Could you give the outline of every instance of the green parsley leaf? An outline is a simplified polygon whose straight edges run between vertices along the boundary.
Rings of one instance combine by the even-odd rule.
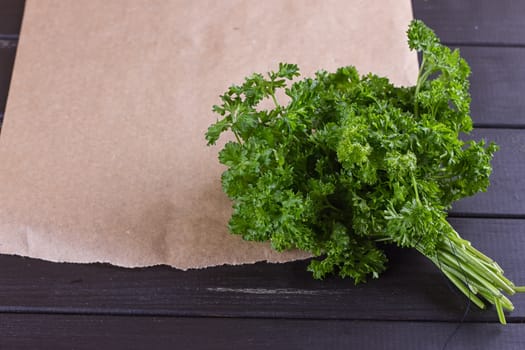
[[[280,63],[277,72],[251,74],[241,85],[232,85],[221,97],[222,104],[212,107],[221,118],[209,127],[206,136],[209,145],[215,144],[222,133],[228,130],[235,134],[236,142],[227,142],[219,154],[219,161],[227,167],[221,178],[224,191],[233,200],[233,213],[229,223],[229,230],[247,240],[268,241],[279,251],[296,248],[310,252],[314,257],[308,268],[316,279],[332,273],[363,283],[369,277],[377,278],[386,268],[387,259],[379,241],[416,249],[427,257],[468,297],[481,308],[488,302],[496,305],[500,321],[504,324],[503,309],[512,310],[512,304],[502,293],[512,294],[524,290],[506,279],[497,265],[459,236],[446,220],[448,210],[454,201],[487,189],[492,168],[491,160],[498,147],[493,143],[462,141],[459,136],[471,130],[469,83],[470,68],[458,51],[443,46],[432,30],[418,20],[413,20],[407,32],[409,48],[421,52],[422,60],[416,86],[396,87],[386,78],[371,74],[360,76],[353,66],[339,68],[335,73],[319,70],[314,77],[293,81],[301,75],[296,64]],[[280,90],[289,98],[286,104],[279,104],[275,96]],[[264,109],[260,103],[267,99],[273,102],[274,108]]]

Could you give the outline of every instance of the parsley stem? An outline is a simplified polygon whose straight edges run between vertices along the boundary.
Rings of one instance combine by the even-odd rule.
[[[486,288],[488,291],[494,295],[499,295],[501,294],[497,288],[495,281],[488,282],[490,281],[485,278],[485,271],[476,269],[474,266],[470,265],[474,260],[470,261],[467,263],[462,263],[458,261],[454,261],[454,257],[449,254],[445,252],[441,252],[442,258],[446,258],[448,262],[455,265],[456,264],[460,269],[464,270],[465,277],[470,276],[473,280],[469,279],[469,282],[478,284],[482,287]]]
[[[464,250],[458,247],[458,252],[454,251],[459,260],[465,263],[466,265],[476,269],[481,272],[481,270],[486,278],[492,282],[492,284],[496,285],[502,289],[507,293],[511,295],[515,294],[514,289],[504,280],[490,268],[482,263],[482,262],[475,257],[471,256],[468,256]]]
[[[460,291],[477,305],[480,309],[484,309],[485,308],[485,304],[478,297],[474,295],[466,288],[462,282],[453,275],[446,271],[447,270],[442,270],[449,280],[454,283]]]
[[[386,256],[377,242],[381,241],[414,248],[433,262],[455,286],[480,308],[494,303],[500,322],[506,323],[504,311],[514,309],[506,295],[525,291],[525,286],[515,286],[496,263],[462,238],[446,220],[446,209],[456,200],[486,189],[491,169],[490,161],[497,147],[474,141],[465,144],[458,132],[470,130],[472,122],[469,114],[468,65],[456,52],[442,45],[431,29],[415,19],[408,30],[409,47],[423,54],[415,86],[397,88],[388,79],[371,74],[361,77],[356,69],[350,66],[340,68],[335,73],[319,70],[313,78],[305,78],[289,85],[286,81],[299,75],[298,66],[291,64],[279,63],[279,72],[268,72],[268,79],[257,73],[247,77],[242,85],[232,85],[222,97],[222,105],[212,107],[223,118],[209,128],[205,138],[213,145],[223,131],[231,130],[239,144],[226,144],[219,156],[220,163],[229,167],[222,177],[223,190],[236,203],[229,226],[230,232],[243,235],[246,240],[270,241],[276,250],[297,248],[311,252],[315,256],[324,255],[323,260],[313,260],[309,268],[316,279],[338,270],[340,277],[352,277],[356,283],[364,281],[367,276],[377,277],[385,268]],[[260,102],[271,107],[267,109],[260,108]]]
[[[233,133],[238,143],[242,145],[242,141],[237,133],[238,132],[233,131]]]
[[[505,315],[504,315],[501,302],[499,298],[495,297],[494,300],[494,304],[495,304],[499,320],[501,324],[506,324],[506,322]]]
[[[273,102],[276,107],[276,108],[280,108],[281,107],[277,100],[277,99],[274,93],[272,93],[274,92],[270,93],[271,98]]]
[[[416,85],[414,93],[414,116],[419,117],[418,105],[417,98],[419,91],[421,87],[428,78],[432,72],[432,70],[428,70],[424,71],[426,59],[425,61],[425,55],[423,55],[422,62],[419,71]]]
[[[417,95],[418,95],[420,87],[422,84],[422,73],[424,69],[425,63],[425,55],[423,55],[422,60],[418,74],[415,90],[414,95],[414,114],[417,118],[419,116],[418,111]]]
[[[427,255],[423,246],[419,243],[415,244],[415,248],[421,253],[427,256],[445,275],[453,284],[475,304],[482,309],[486,306],[480,298],[481,297],[488,302],[495,305],[499,320],[502,324],[506,324],[504,309],[510,311],[514,310],[514,305],[502,292],[512,295],[518,292],[525,292],[525,286],[516,286],[503,275],[503,270],[491,259],[473,247],[470,242],[462,238],[446,220],[442,218],[447,228],[444,234],[444,240],[437,245],[435,255]]]
[[[417,203],[421,203],[420,200],[418,192],[417,183],[414,175],[412,173],[412,183],[414,190]]]

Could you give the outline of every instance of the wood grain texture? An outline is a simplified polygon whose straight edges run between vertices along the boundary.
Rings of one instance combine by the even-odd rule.
[[[471,136],[465,137],[467,139],[484,139],[488,142],[492,141],[496,143],[500,146],[500,150],[495,154],[493,161],[493,172],[490,179],[491,183],[486,193],[479,193],[471,197],[459,201],[453,206],[452,215],[463,215],[514,216],[525,217],[525,173],[525,134],[524,130],[519,130],[480,128],[474,130]]]
[[[1,0],[0,5],[0,37],[8,35],[9,36],[17,36],[19,33],[22,20],[25,3],[25,0]]]
[[[470,79],[472,96],[471,113],[474,123],[479,126],[516,127],[525,128],[525,100],[522,95],[525,90],[525,48],[469,47],[459,47],[461,54],[471,66],[472,74]]]
[[[391,248],[389,269],[380,279],[355,287],[352,282],[333,278],[315,282],[305,270],[307,262],[294,262],[281,265],[259,264],[233,267],[227,266],[183,272],[163,266],[143,269],[124,269],[101,264],[59,264],[5,255],[0,257],[0,348],[32,349],[36,347],[55,349],[127,348],[258,349],[441,349],[456,328],[467,304],[466,299],[447,283],[434,266],[415,252]],[[452,45],[461,43],[460,50],[472,67],[473,118],[477,125],[516,128],[525,127],[525,104],[521,95],[525,88],[525,41],[525,4],[510,0],[498,1],[413,0],[414,14],[435,29],[444,41]],[[489,192],[461,202],[454,207],[453,215],[498,215],[524,216],[525,130],[480,128],[472,136],[497,141],[502,146],[494,161],[494,172]],[[498,261],[511,279],[520,284],[525,284],[525,219],[451,218],[453,226],[477,247]],[[480,311],[472,307],[465,322],[447,345],[446,349],[523,349],[525,345],[525,295],[511,297],[517,309],[506,318],[513,323],[503,327],[498,325],[494,310]],[[16,36],[23,6],[21,0],[1,0],[0,5],[0,35]],[[6,78],[11,75],[13,52],[13,40],[0,41],[0,104],[7,95]]]
[[[412,0],[414,17],[421,19],[427,24],[434,29],[443,42],[450,44],[463,43],[481,45],[525,45],[525,40],[524,34],[525,30],[525,2],[510,0],[495,1],[491,0],[469,0],[465,1],[447,0]]]
[[[238,266],[225,266],[184,272],[163,266],[139,269],[127,269],[99,264],[59,264],[8,256],[0,256],[0,312],[11,312],[125,315],[273,318],[371,320],[394,320],[459,321],[468,301],[448,284],[434,265],[413,250],[389,249],[389,270],[378,279],[356,286],[349,280],[332,277],[322,281],[315,281],[306,270],[307,261],[282,264],[259,264]],[[450,220],[459,232],[481,250],[498,261],[506,271],[506,275],[517,282],[525,283],[525,255],[520,253],[525,245],[525,220],[461,219]],[[507,319],[513,322],[525,320],[525,294],[512,297],[516,309]],[[473,305],[467,319],[479,321],[497,321],[495,310],[479,311]]]
[[[521,349],[525,346],[525,340],[522,335],[522,325],[512,324],[505,327],[484,323],[461,324],[456,333],[457,323],[419,322],[344,321],[213,318],[137,317],[105,317],[62,315],[30,315],[5,314],[0,316],[0,348],[5,349],[34,349],[36,344],[43,349],[218,349],[251,349],[321,350],[330,349],[380,349],[403,350],[441,349],[446,345],[446,350]]]

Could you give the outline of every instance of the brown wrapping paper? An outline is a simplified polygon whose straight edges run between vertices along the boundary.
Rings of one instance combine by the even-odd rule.
[[[129,267],[166,264],[183,269],[223,264],[238,264],[264,260],[278,262],[307,257],[301,252],[274,253],[267,244],[246,242],[228,233],[226,227],[232,206],[220,188],[221,167],[216,158],[218,147],[205,147],[204,133],[208,125],[216,119],[210,108],[229,84],[241,82],[247,74],[275,69],[280,61],[300,64],[303,73],[310,74],[321,68],[332,69],[353,63],[363,74],[370,71],[389,76],[396,84],[413,84],[417,73],[416,55],[408,51],[405,34],[411,15],[410,0],[318,0],[178,1],[158,0],[28,0],[0,145],[0,252],[67,262],[106,262]]]

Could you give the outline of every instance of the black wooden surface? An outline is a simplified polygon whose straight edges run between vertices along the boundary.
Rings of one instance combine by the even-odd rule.
[[[525,1],[503,0],[498,1],[490,0],[412,0],[415,17],[422,19],[434,29],[443,42],[452,45],[464,44],[470,46],[483,46],[488,47],[515,46],[519,47],[525,45],[525,23],[524,19],[525,9]]]
[[[298,349],[440,349],[446,344],[448,349],[522,349],[525,344],[525,295],[514,295],[515,311],[507,315],[509,326],[498,325],[495,310],[481,311],[468,304],[465,298],[445,280],[431,263],[415,252],[389,247],[390,269],[379,279],[355,287],[351,281],[332,278],[316,282],[305,270],[307,262],[302,261],[278,265],[262,263],[243,266],[223,266],[200,270],[181,271],[164,266],[140,269],[124,269],[102,264],[60,264],[13,256],[0,256],[0,349],[20,348],[87,349],[97,348]],[[497,260],[512,280],[525,283],[525,181],[525,101],[522,97],[525,87],[525,3],[510,0],[498,1],[413,0],[414,14],[434,28],[448,45],[459,48],[472,67],[472,113],[476,128],[470,137],[496,141],[501,147],[494,160],[494,171],[490,191],[457,203],[451,212],[450,223],[477,247]],[[0,0],[0,115],[7,95],[24,1]],[[465,308],[470,309],[460,325]]]
[[[24,6],[24,1],[18,0],[0,0],[0,128],[2,123],[12,70],[14,62],[17,43],[20,30]]]
[[[521,324],[515,324],[499,327],[485,323],[465,323],[454,337],[450,338],[456,327],[455,323],[422,322],[348,321],[275,319],[148,317],[70,315],[0,314],[0,323],[4,325],[0,345],[2,349],[154,349],[271,349],[301,350],[316,349],[388,349],[395,350],[418,349],[441,349],[450,337],[446,350],[483,349],[524,349],[525,343]]]
[[[459,49],[463,57],[469,62],[472,72],[471,78],[472,94],[472,117],[476,126],[485,127],[525,128],[525,100],[522,95],[525,88],[525,47],[497,47],[475,46],[451,46]],[[525,9],[522,13],[524,17],[523,22],[525,24]]]
[[[251,317],[350,320],[398,320],[457,321],[467,304],[465,299],[454,290],[428,260],[415,252],[398,249],[389,249],[390,269],[378,279],[356,287],[351,280],[341,280],[335,277],[321,281],[313,280],[306,270],[307,262],[302,261],[284,264],[258,264],[233,267],[225,266],[184,272],[163,266],[141,269],[123,269],[101,264],[58,264],[9,256],[0,256],[0,311],[78,314],[132,315],[206,317]],[[525,255],[520,254],[520,248],[525,247],[525,220],[476,219],[456,218],[450,220],[457,229],[476,246],[498,261],[509,277],[517,281],[525,281]],[[517,309],[507,317],[509,321],[525,321],[525,295],[515,295],[513,300]],[[483,312],[473,307],[467,320],[480,321],[497,321],[496,312]]]
[[[0,37],[10,37],[17,38],[19,35],[25,0],[0,0]]]
[[[16,49],[17,41],[16,39],[4,39],[0,38],[0,113],[2,116],[5,109],[11,75],[11,73],[14,62]]]

